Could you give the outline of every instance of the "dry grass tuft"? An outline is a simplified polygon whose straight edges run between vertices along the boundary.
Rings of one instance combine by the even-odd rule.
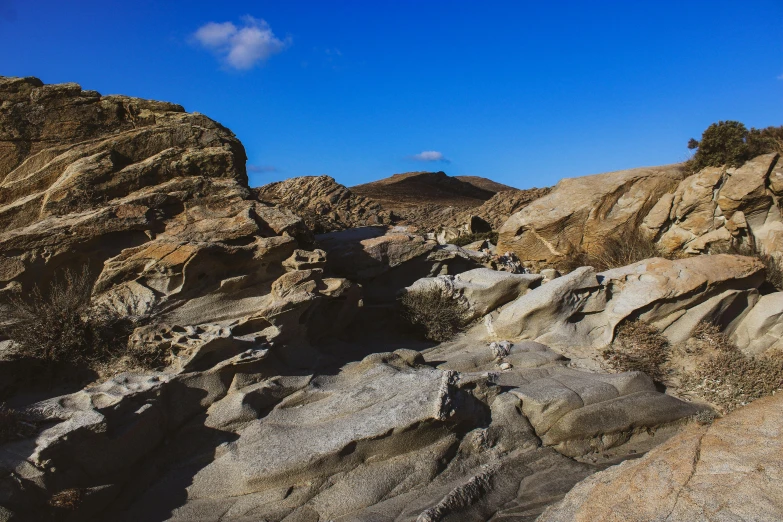
[[[703,345],[705,351],[712,351],[714,355],[701,364],[695,372],[684,376],[681,385],[684,390],[691,392],[716,405],[724,413],[745,405],[756,399],[769,395],[783,388],[783,359],[778,356],[768,356],[754,357],[743,354],[717,327],[702,322],[694,333],[694,340]]]
[[[65,363],[95,369],[103,366],[126,353],[128,339],[134,328],[147,318],[124,315],[109,306],[94,305],[91,301],[92,281],[88,270],[85,266],[80,272],[67,270],[58,275],[44,291],[38,286],[26,298],[18,297],[10,299],[6,311],[8,321],[2,332],[14,341],[13,347],[17,357],[30,358],[39,362],[50,372],[57,366]]]
[[[670,346],[668,340],[654,327],[640,320],[623,322],[619,327],[614,342],[602,354],[609,366],[618,371],[642,371],[657,381],[663,380],[667,374],[665,367],[670,355]]]
[[[28,438],[32,436],[37,432],[37,425],[29,419],[23,414],[13,409],[8,408],[0,403],[0,445],[15,440]]]
[[[72,488],[61,491],[51,496],[48,502],[50,506],[58,510],[67,511],[76,511],[83,501],[84,494],[83,490],[76,488]]]
[[[466,325],[466,310],[463,304],[457,300],[443,295],[437,288],[406,293],[400,297],[403,318],[411,324],[420,328],[427,339],[438,342],[448,341],[461,329]]]
[[[570,247],[566,256],[554,266],[560,271],[566,273],[583,266],[591,266],[600,271],[626,266],[647,259],[658,257],[673,258],[670,254],[662,251],[655,242],[653,238],[647,236],[636,227],[627,231],[620,237],[616,238],[610,237],[600,244],[587,251],[575,246]]]

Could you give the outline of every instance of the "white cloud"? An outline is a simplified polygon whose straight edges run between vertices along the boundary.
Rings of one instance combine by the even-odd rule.
[[[441,152],[437,151],[422,151],[421,153],[413,155],[412,159],[419,161],[434,162],[438,161],[448,163],[449,161]]]
[[[240,27],[231,22],[217,23],[210,22],[202,26],[194,33],[193,37],[201,46],[213,52],[220,57],[230,66],[236,69],[245,70],[265,61],[272,55],[280,52],[290,43],[290,39],[282,40],[275,36],[267,22],[250,16],[244,16]]]

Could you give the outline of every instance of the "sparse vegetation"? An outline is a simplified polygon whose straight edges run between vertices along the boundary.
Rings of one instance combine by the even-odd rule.
[[[76,488],[71,488],[58,492],[51,496],[48,502],[49,505],[59,511],[64,511],[71,512],[76,511],[83,501],[83,490]]]
[[[699,411],[695,416],[694,414],[694,419],[698,424],[703,425],[711,425],[717,417],[717,413],[711,409],[704,409]]]
[[[4,328],[4,334],[14,341],[15,356],[30,358],[39,362],[50,372],[60,364],[80,365],[96,369],[127,353],[127,339],[142,318],[123,315],[109,306],[91,304],[92,279],[86,266],[80,272],[67,270],[55,277],[46,290],[36,286],[27,298],[17,297],[10,299],[7,308],[8,323]]]
[[[567,255],[554,266],[560,271],[566,273],[583,266],[591,266],[600,271],[625,266],[654,257],[664,257],[671,258],[672,256],[659,248],[653,239],[635,227],[628,230],[620,237],[608,237],[599,245],[595,245],[588,251],[572,246],[568,250]]]
[[[703,351],[715,353],[698,367],[694,373],[684,376],[682,380],[683,389],[695,394],[719,407],[725,413],[751,402],[756,399],[770,395],[783,387],[783,358],[774,355],[770,356],[753,357],[744,354],[714,325],[701,323],[694,332],[694,340],[703,345]]]
[[[642,371],[657,381],[663,380],[667,374],[665,366],[670,354],[670,346],[668,340],[655,327],[641,320],[623,322],[618,328],[614,343],[601,354],[609,366],[618,371]]]
[[[494,231],[489,232],[479,233],[474,233],[460,236],[460,237],[453,241],[453,244],[460,246],[464,246],[477,241],[483,240],[487,240],[494,245],[496,245],[498,241],[498,232]]]
[[[27,438],[36,433],[37,429],[35,424],[23,414],[0,403],[0,445],[14,440]]]
[[[448,341],[466,324],[466,311],[463,304],[457,300],[443,295],[437,288],[426,290],[406,293],[399,299],[402,307],[403,318],[411,324],[419,327],[427,339],[438,342]]]
[[[745,125],[737,121],[720,121],[711,125],[703,132],[701,140],[689,139],[688,148],[697,152],[687,163],[688,168],[694,172],[709,166],[724,166],[738,167],[748,160],[759,155],[771,152],[783,152],[783,127],[770,127],[763,129],[752,128],[748,131]]]

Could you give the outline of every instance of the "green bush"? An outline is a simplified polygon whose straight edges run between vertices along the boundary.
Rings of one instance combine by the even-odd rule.
[[[692,150],[696,149],[696,153],[687,163],[688,167],[694,172],[709,166],[719,167],[724,166],[739,167],[748,160],[765,153],[783,151],[783,126],[749,130],[739,121],[720,121],[710,125],[702,134],[701,140],[689,139],[688,148]]]

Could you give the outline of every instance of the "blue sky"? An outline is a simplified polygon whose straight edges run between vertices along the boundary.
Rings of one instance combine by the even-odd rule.
[[[216,119],[233,130],[248,150],[251,184],[258,185],[293,176],[327,174],[349,186],[410,170],[443,170],[452,175],[480,175],[521,188],[550,185],[562,178],[687,159],[686,142],[716,120],[734,119],[756,127],[783,124],[783,4],[780,0],[664,2],[600,1],[581,2],[353,1],[262,1],[210,2],[0,0],[0,76],[36,76],[48,83],[73,81],[104,94],[124,94],[175,102]]]

